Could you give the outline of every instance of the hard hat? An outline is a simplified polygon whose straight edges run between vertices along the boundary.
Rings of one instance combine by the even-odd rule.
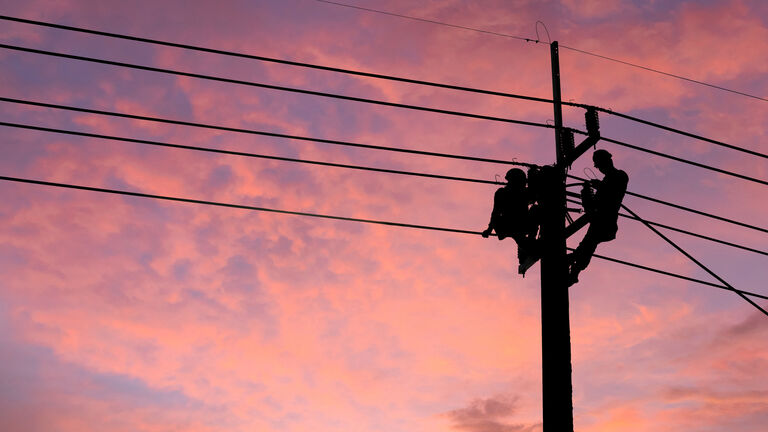
[[[526,179],[526,176],[523,170],[518,168],[512,168],[506,173],[505,178],[510,183],[514,181],[520,183],[525,183]]]
[[[611,153],[606,150],[602,149],[599,149],[593,152],[593,159],[594,161],[601,160],[612,160],[612,156]]]

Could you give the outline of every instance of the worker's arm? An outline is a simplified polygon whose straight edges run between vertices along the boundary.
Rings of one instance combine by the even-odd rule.
[[[496,191],[494,198],[494,203],[488,227],[482,234],[483,238],[488,238],[493,231],[498,225],[499,220],[501,216],[502,198],[503,193],[501,188]]]

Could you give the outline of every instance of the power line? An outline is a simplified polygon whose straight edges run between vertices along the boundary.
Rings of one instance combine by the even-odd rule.
[[[376,172],[456,181],[496,185],[502,185],[505,183],[481,179],[442,175],[427,173],[380,168],[348,164],[344,164],[285,157],[245,152],[177,144],[164,142],[106,135],[45,127],[0,121],[0,126],[4,126],[18,128],[63,134],[116,141],[121,141],[146,145],[213,153],[247,157],[324,166]]]
[[[768,256],[768,252],[762,250],[756,249],[739,244],[708,236],[686,230],[668,225],[657,222],[649,221],[646,220],[647,223],[654,226],[668,230],[673,231],[691,236],[710,241],[751,252],[763,255]],[[642,222],[642,220],[626,214],[620,213],[619,216],[629,219]]]
[[[725,286],[685,276],[650,267],[614,258],[597,254],[594,254],[593,257],[612,262],[644,270],[661,274],[710,286],[730,291],[732,291]],[[768,300],[768,296],[743,291],[739,291],[743,293],[754,297]],[[567,250],[573,251],[576,249],[570,248]]]
[[[3,44],[0,44],[0,48],[8,49],[32,53],[96,63],[141,70],[222,82],[297,93],[359,102],[429,112],[486,120],[546,128],[555,128],[548,124],[490,116],[405,104],[389,102],[366,98],[362,98],[315,91],[226,78],[167,69],[146,66],[67,54]],[[742,179],[759,183],[768,186],[768,182],[748,176],[662,153],[609,138],[601,137],[602,140],[633,149],[712,171]],[[586,132],[574,130],[574,132],[586,135]]]
[[[381,14],[422,22],[466,30],[497,36],[515,39],[527,42],[541,43],[539,40],[517,36],[491,31],[474,28],[465,26],[446,23],[434,20],[427,19],[373,9],[326,0],[317,0],[315,1],[339,6]]]
[[[496,185],[504,185],[500,182],[480,179],[451,176],[409,171],[388,169],[357,165],[327,162],[260,154],[253,153],[170,143],[157,141],[114,136],[38,126],[0,121],[0,126],[4,126],[32,130],[101,139],[134,143],[146,145],[230,155],[281,161],[350,169],[384,173],[465,182]],[[768,252],[762,251],[738,244],[654,222],[649,222],[653,225],[692,236],[768,256]],[[569,199],[569,201],[580,204],[579,200]],[[631,216],[620,214],[620,216],[633,219]]]
[[[768,252],[762,250],[756,249],[739,244],[720,239],[713,237],[690,231],[680,228],[656,222],[646,220],[647,223],[667,230],[676,232],[698,238],[740,249],[751,252],[763,255],[768,256]],[[583,205],[580,199],[566,198],[566,201],[574,204]],[[632,220],[640,221],[640,220],[630,215],[619,213],[618,216]],[[567,195],[572,196],[572,194],[567,192]]]
[[[552,102],[547,99],[479,89],[394,76],[348,69],[287,60],[232,51],[216,49],[149,38],[132,36],[52,23],[0,15],[0,19],[84,33],[171,47],[216,54],[251,59],[261,61],[342,73],[368,77],[452,89],[509,97],[542,102]]]
[[[519,165],[520,163],[513,160],[505,160],[458,155],[436,152],[359,143],[348,141],[325,139],[251,129],[239,128],[155,117],[92,109],[11,98],[0,96],[0,101],[4,102],[87,113],[146,121],[231,132],[303,141],[365,149],[403,153],[444,158],[511,165]]]
[[[726,175],[748,181],[768,186],[768,181],[730,171],[679,157],[631,144],[621,141],[601,136],[600,140],[638,151],[646,153],[696,167]],[[571,129],[575,133],[583,135],[588,135],[588,133],[580,130]]]
[[[743,92],[708,83],[703,81],[697,80],[679,75],[666,72],[656,69],[636,64],[583,50],[561,44],[560,47],[584,54],[619,63],[674,78],[720,90],[747,97],[763,101],[768,102],[768,99]]]
[[[706,266],[697,260],[691,255],[647,222],[642,219],[625,205],[620,206],[631,215],[645,225],[652,231],[690,260],[710,275],[719,281],[720,283],[736,293],[746,301],[767,316],[768,316],[768,312],[740,291],[734,288]]]
[[[764,233],[768,233],[768,229],[721,216],[716,215],[706,212],[666,201],[660,199],[637,193],[627,190],[626,195],[632,196],[655,203],[709,218],[758,231]],[[568,174],[567,177],[583,181],[587,181],[584,178]]]
[[[94,187],[6,176],[0,176],[0,180],[14,182],[103,193],[169,201],[180,202],[265,212],[345,221],[401,227],[462,234],[481,235],[480,231],[475,231],[414,224],[377,220],[329,215],[315,213],[294,211],[211,201],[152,194],[130,191]],[[697,283],[730,291],[734,291],[759,298],[768,299],[768,296],[747,291],[736,290],[723,285],[719,285],[706,281],[696,279],[612,258],[594,255],[598,258],[632,266],[638,268]]]
[[[0,96],[0,101],[5,102],[94,114],[139,120],[216,130],[239,133],[303,141],[365,149],[392,152],[479,162],[509,165],[528,165],[514,160],[507,160],[477,157],[386,146],[375,145],[286,134],[250,129],[238,128],[154,117],[85,108],[3,97]],[[645,195],[627,191],[627,195],[633,196],[656,203],[710,218],[766,233],[768,233],[768,229],[705,212]],[[577,176],[569,175],[570,177],[584,182],[586,180]]]
[[[382,74],[294,61],[232,51],[224,50],[147,38],[64,25],[20,18],[0,15],[0,20],[5,20],[53,28],[114,38],[195,51],[281,64],[367,77],[449,89],[499,96],[532,101],[553,103],[550,99],[468,87]]]
[[[543,127],[552,127],[548,125],[533,123],[487,116],[480,116],[478,115],[403,104],[396,104],[387,102],[312,91],[271,85],[224,78],[157,68],[91,58],[43,51],[6,45],[0,45],[7,49],[12,49],[79,60],[88,61],[117,66],[178,75],[204,79],[209,79],[231,83],[254,86],[276,90],[289,91],[319,96],[330,97],[353,101],[371,103],[402,108],[421,110],[454,115],[458,115],[488,120],[503,121],[520,124]],[[763,309],[758,305],[750,300],[743,294],[732,287],[702,264],[697,261],[691,256],[652,227],[651,223],[649,223],[641,219],[627,208],[623,207],[633,215],[635,219],[640,220],[661,237],[725,285],[727,288],[736,292],[742,297],[768,316],[768,312]],[[605,139],[606,141],[635,148],[639,150],[646,150],[635,146],[609,139]],[[696,166],[713,169],[713,167],[695,163],[679,158],[675,158],[675,160],[688,163],[692,163]],[[768,185],[768,182],[741,175],[735,175],[740,178],[759,182]],[[724,170],[714,169],[721,173],[734,175],[735,174]],[[661,155],[668,157],[670,156],[655,152],[654,154]],[[724,90],[728,90],[721,87],[713,86]],[[290,212],[293,214],[300,214],[302,213]],[[318,0],[333,3],[326,0]],[[89,190],[97,190],[90,187]],[[604,58],[608,57],[598,56]]]
[[[454,181],[496,185],[502,185],[505,183],[480,179],[398,170],[388,169],[357,165],[318,161],[245,152],[170,143],[151,140],[147,140],[76,131],[0,121],[0,126],[11,127],[39,131],[115,141],[127,142],[145,145],[229,155],[307,164],[393,174]],[[649,222],[653,225],[692,236],[752,252],[768,256],[768,252],[762,251],[738,244],[654,222]],[[568,198],[571,203],[582,204],[579,200]],[[628,215],[619,214],[624,218],[636,219]]]
[[[447,84],[430,81],[348,69],[280,59],[276,58],[231,51],[210,48],[192,45],[102,31],[14,17],[0,15],[1,20],[11,21],[77,32],[164,46],[216,54],[300,67],[366,77],[469,92],[532,101],[546,103],[553,103],[552,99],[543,98],[477,88]],[[594,107],[599,111],[702,141],[763,158],[768,158],[768,154],[763,153],[730,144],[633,116],[621,113],[606,108]],[[565,105],[582,108],[590,108],[586,104],[570,102],[561,102]]]
[[[748,154],[763,158],[768,158],[768,154],[763,153],[730,144],[685,131],[633,116],[608,109],[599,107],[594,107],[599,111],[615,116],[650,126],[691,138]],[[568,104],[575,106],[580,104]]]
[[[12,45],[0,44],[0,48],[63,58],[140,70],[194,78],[213,81],[296,93],[344,100],[406,109],[436,113],[470,118],[531,126],[545,128],[555,128],[548,124],[483,115],[399,103],[389,102],[374,99],[348,96],[333,93],[321,92],[309,90],[227,78],[168,69],[100,59],[95,58],[16,46]]]
[[[375,78],[477,93],[518,99],[548,103],[553,103],[550,99],[455,85],[375,73],[340,68],[293,61],[243,53],[210,48],[114,33],[52,23],[0,15],[0,19],[90,34],[135,41],[152,44],[179,48],[222,55],[238,57],[268,62],[335,72]],[[762,153],[709,138],[629,115],[621,113],[606,108],[596,107],[599,111],[655,127],[678,134],[756,156],[768,158],[768,154]],[[569,102],[561,102],[565,105],[583,108],[589,108],[585,104]]]
[[[376,73],[288,60],[245,53],[166,41],[150,38],[127,35],[41,21],[1,15],[0,20],[4,20],[77,32],[158,45],[229,56],[251,59],[261,61],[354,75],[416,84],[491,95],[548,103],[553,103],[552,99],[529,96],[456,85]],[[568,102],[561,102],[565,105],[586,108],[587,105]],[[613,111],[603,108],[598,108],[608,113],[613,113]],[[531,41],[526,38],[519,38]]]
[[[671,73],[617,59],[572,47],[560,44],[560,47],[584,54],[615,62],[670,77],[724,91],[751,98],[768,102],[768,99],[743,92],[731,89]],[[355,6],[343,3],[325,0],[315,0],[319,2],[381,14],[434,24],[498,36],[539,43],[540,41],[512,35],[484,30],[471,27],[456,25],[434,20],[430,20],[401,14],[397,14],[380,10]]]
[[[691,213],[736,225],[765,233],[768,233],[768,229],[751,224],[749,224],[709,213],[673,203],[645,195],[627,191],[626,194],[632,196],[645,200],[681,210]]]
[[[470,234],[480,234],[479,232],[448,228],[394,222],[337,216],[295,211],[283,210],[270,208],[218,202],[143,193],[137,192],[94,187],[53,182],[4,176],[0,176],[0,180],[74,189],[89,191],[163,200],[216,206],[284,214],[313,217],[328,219],[377,224],[437,231]]]
[[[632,149],[679,162],[715,172],[768,186],[768,181],[745,175],[726,170],[709,165],[674,156],[664,153],[648,149],[610,138],[601,137],[601,140]]]

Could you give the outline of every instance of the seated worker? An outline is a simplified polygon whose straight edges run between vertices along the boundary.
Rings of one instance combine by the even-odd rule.
[[[518,258],[521,265],[533,255],[538,226],[528,207],[531,201],[531,193],[526,187],[526,175],[521,169],[513,168],[508,171],[505,176],[507,183],[504,187],[498,189],[494,196],[494,203],[488,228],[481,234],[485,239],[495,230],[500,241],[507,237],[511,237],[516,241],[518,248]]]
[[[570,268],[568,286],[578,283],[578,274],[587,267],[599,243],[616,239],[618,214],[627,188],[628,176],[624,171],[615,168],[612,160],[612,156],[608,151],[600,149],[593,152],[593,159],[594,165],[604,176],[603,180],[591,180],[585,183],[582,190],[582,204],[589,219],[589,227],[586,234],[574,252],[569,255]]]

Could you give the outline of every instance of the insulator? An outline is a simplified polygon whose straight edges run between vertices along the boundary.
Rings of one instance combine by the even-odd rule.
[[[574,134],[572,129],[568,128],[563,128],[561,134],[561,141],[560,139],[561,147],[561,153],[567,157],[573,152],[575,147]]]
[[[585,118],[587,130],[589,135],[593,136],[594,135],[599,135],[599,118],[598,113],[595,107],[590,107],[586,109]]]

